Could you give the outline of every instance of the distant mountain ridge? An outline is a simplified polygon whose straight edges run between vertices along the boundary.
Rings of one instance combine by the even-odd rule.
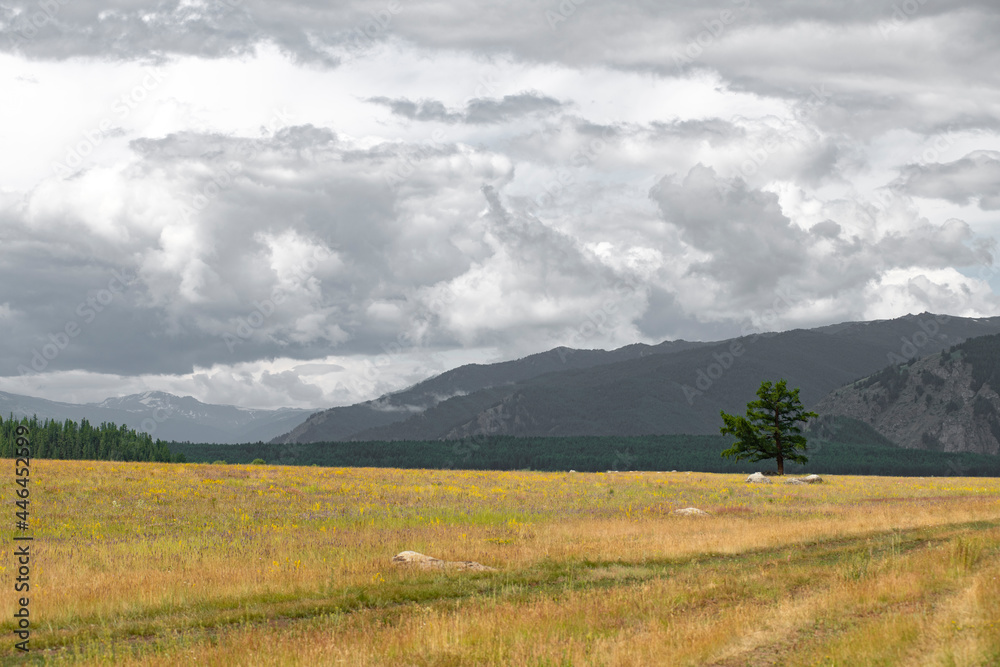
[[[74,404],[0,392],[0,414],[5,418],[10,415],[46,418],[61,421],[86,419],[93,424],[112,422],[119,425],[126,424],[133,429],[150,433],[154,439],[229,444],[270,439],[299,425],[314,411],[290,408],[271,410],[250,409],[227,405],[205,404],[190,396],[180,397],[165,392],[151,391],[127,396],[109,398],[99,403]]]
[[[698,348],[711,344],[678,340],[655,345],[633,344],[612,351],[596,350],[579,350],[561,347],[515,360],[490,364],[467,364],[428,379],[401,391],[385,395],[377,399],[349,406],[335,407],[315,414],[295,429],[273,440],[277,443],[334,441],[357,439],[358,434],[403,421],[412,416],[444,403],[452,407],[469,402],[473,405],[484,407],[482,403],[504,394],[502,388],[493,393],[488,390],[513,386],[518,383],[547,373],[586,368],[619,361]],[[487,394],[467,399],[465,397],[487,389]]]
[[[359,440],[418,440],[457,439],[488,434],[526,436],[687,434],[718,434],[719,410],[742,412],[763,379],[783,377],[801,390],[800,396],[807,406],[815,404],[833,390],[893,363],[934,353],[969,338],[1000,333],[1000,318],[963,318],[923,313],[889,320],[839,323],[814,329],[762,334],[711,343],[674,342],[651,346],[631,346],[610,351],[559,348],[504,364],[463,366],[376,401],[319,412],[291,432],[272,441],[278,443]],[[452,397],[436,401],[435,395]],[[411,405],[411,412],[397,409]]]

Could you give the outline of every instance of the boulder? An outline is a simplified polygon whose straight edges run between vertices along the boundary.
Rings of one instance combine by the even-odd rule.
[[[755,472],[747,477],[746,480],[747,483],[759,483],[768,484],[772,483],[770,479],[766,476],[760,472]]]
[[[814,475],[809,475],[803,478],[791,478],[787,479],[785,483],[790,484],[810,484],[821,483],[823,482],[822,478],[817,475],[813,474]]]
[[[452,569],[462,571],[496,571],[495,568],[483,565],[477,562],[469,561],[445,561],[413,551],[403,551],[392,558],[392,563],[396,565],[407,566],[412,566],[422,569]]]
[[[700,509],[693,507],[687,507],[689,508],[678,509],[673,511],[673,514],[689,516],[709,516],[709,513]]]

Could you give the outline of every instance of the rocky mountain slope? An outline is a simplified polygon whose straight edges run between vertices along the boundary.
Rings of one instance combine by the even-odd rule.
[[[1000,454],[1000,396],[994,387],[1000,388],[1000,336],[987,336],[970,340],[949,350],[922,358],[912,363],[890,366],[875,374],[834,391],[813,408],[821,414],[846,416],[868,423],[882,435],[901,447],[942,451]]]

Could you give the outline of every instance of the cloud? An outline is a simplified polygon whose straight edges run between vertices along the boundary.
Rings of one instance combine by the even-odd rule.
[[[897,269],[888,271],[868,286],[865,296],[865,305],[862,315],[865,319],[887,319],[895,316],[902,310],[910,313],[927,312],[927,304],[933,304],[938,312],[967,317],[982,317],[992,315],[996,310],[996,298],[987,284],[969,278],[952,269],[943,269],[931,271],[918,271]]]
[[[749,190],[740,179],[731,184],[719,180],[714,170],[697,164],[679,184],[664,178],[649,194],[659,205],[665,220],[679,228],[683,240],[690,246],[706,253],[709,257],[690,263],[689,272],[707,275],[720,282],[731,285],[735,296],[775,289],[783,276],[799,274],[806,259],[802,252],[806,235],[783,214],[774,194]]]
[[[434,100],[424,100],[416,103],[406,99],[391,99],[384,97],[374,97],[367,101],[388,107],[394,115],[417,121],[434,121],[447,123],[492,124],[502,123],[531,114],[542,115],[553,113],[560,110],[564,105],[557,100],[535,93],[527,92],[514,95],[507,95],[500,99],[476,98],[468,102],[464,111],[450,113],[442,102]]]
[[[994,242],[976,238],[968,224],[953,218],[937,226],[921,219],[909,220],[906,233],[894,231],[883,223],[890,213],[881,214],[883,220],[859,216],[857,210],[844,209],[836,202],[809,204],[844,217],[841,222],[826,218],[806,229],[788,216],[777,193],[752,189],[741,179],[722,179],[711,168],[696,164],[683,179],[664,177],[650,192],[665,222],[679,232],[680,246],[674,256],[680,260],[673,274],[674,291],[687,311],[709,320],[732,317],[735,312],[759,313],[767,309],[776,297],[791,292],[797,295],[790,309],[800,308],[804,317],[813,304],[839,302],[843,313],[865,311],[871,285],[880,283],[886,275],[940,276],[951,267],[990,266]],[[922,307],[935,312],[960,300],[967,287],[953,268],[946,283],[924,291]]]
[[[563,105],[555,99],[532,93],[523,93],[515,95],[508,95],[499,100],[487,99],[475,99],[469,102],[465,116],[466,122],[474,124],[486,124],[504,122],[514,118],[530,114],[545,114],[559,110]]]
[[[45,364],[45,371],[79,368],[110,373],[187,373],[190,369],[278,355],[304,359],[323,357],[332,350],[377,353],[379,342],[408,327],[421,310],[420,289],[466,271],[470,260],[457,244],[482,242],[468,225],[483,207],[482,183],[503,183],[511,167],[491,154],[448,144],[426,153],[413,146],[377,145],[366,149],[343,141],[328,131],[308,126],[282,129],[269,137],[254,139],[190,132],[133,141],[134,160],[119,168],[92,168],[68,180],[51,179],[3,211],[15,236],[0,274],[27,282],[8,302],[20,316],[0,361],[5,373],[13,374],[69,323],[81,329],[70,345]],[[132,270],[137,277],[127,288],[109,294],[107,303],[96,302],[115,271]],[[403,313],[394,323],[367,313],[369,304],[398,303]]]
[[[444,7],[428,0],[387,5],[383,0],[358,0],[333,6],[275,5],[257,1],[207,3],[174,1],[141,8],[122,0],[98,3],[84,0],[44,7],[26,0],[6,4],[0,15],[0,47],[36,58],[86,57],[160,60],[178,55],[214,58],[246,56],[271,43],[301,63],[333,68],[394,43],[409,44],[425,52],[458,51],[485,57],[508,55],[519,61],[555,64],[577,69],[601,66],[652,73],[660,77],[687,76],[699,70],[715,71],[736,87],[761,95],[781,97],[806,106],[824,88],[814,119],[829,128],[867,133],[886,130],[891,124],[933,132],[950,125],[996,127],[994,87],[984,88],[982,82],[996,82],[998,8],[991,1],[920,3],[915,8],[856,4],[846,10],[800,0],[771,0],[761,5],[747,1],[681,5],[649,4],[623,9],[611,0],[590,0],[584,5],[517,0],[492,8],[486,16],[478,2],[456,2]],[[961,94],[972,87],[979,91],[975,96]]]
[[[1000,151],[974,151],[960,159],[949,163],[937,163],[906,166],[896,187],[914,196],[944,199],[957,204],[966,205],[973,201],[984,211],[1000,210]]]
[[[645,294],[630,270],[618,271],[609,266],[569,235],[549,227],[531,215],[508,209],[495,187],[487,185],[482,188],[487,206],[481,217],[492,252],[460,275],[425,290],[423,296],[429,302],[438,301],[441,326],[467,347],[498,345],[524,354],[568,340],[579,346],[588,346],[589,339],[600,331],[600,340],[633,341],[637,335],[632,321],[645,308]]]
[[[338,364],[316,363],[302,364],[295,366],[292,370],[301,375],[315,376],[341,372],[347,369],[343,366]]]
[[[154,7],[139,8],[124,2],[101,3],[60,1],[51,3],[17,2],[5,5],[0,12],[3,42],[8,49],[15,49],[35,57],[68,58],[79,56],[150,59],[178,53],[215,57],[249,54],[260,40],[270,38],[280,43],[288,39],[275,25],[269,30],[257,24],[252,14],[238,2],[203,3],[166,2]],[[295,51],[304,55],[310,53],[296,47]]]
[[[835,239],[841,234],[842,230],[841,226],[836,222],[832,220],[825,220],[813,226],[810,231],[814,234],[830,239]]]
[[[465,113],[449,113],[443,103],[435,100],[427,100],[416,102],[405,99],[391,99],[384,97],[369,98],[369,102],[390,108],[393,114],[412,120],[446,122],[446,123],[465,122]]]

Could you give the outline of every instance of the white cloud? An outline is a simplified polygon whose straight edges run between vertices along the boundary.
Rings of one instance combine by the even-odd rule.
[[[995,297],[987,283],[963,275],[952,269],[941,269],[930,271],[920,271],[913,269],[893,269],[882,275],[867,286],[863,314],[864,319],[886,319],[897,316],[902,312],[916,313],[923,312],[934,312],[963,317],[982,317],[995,315],[997,311]]]

